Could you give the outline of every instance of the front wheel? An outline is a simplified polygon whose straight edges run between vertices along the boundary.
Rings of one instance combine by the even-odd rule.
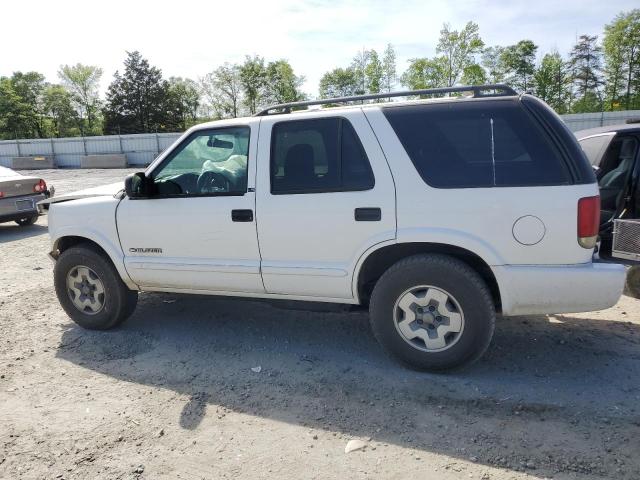
[[[83,328],[101,330],[113,328],[122,322],[132,314],[137,303],[137,292],[129,290],[124,283],[110,260],[97,248],[89,244],[83,244],[68,249],[61,254],[54,267],[54,283],[57,296],[62,307],[72,320]]]
[[[479,358],[486,350],[492,338],[495,324],[495,309],[489,289],[479,274],[465,263],[455,258],[438,254],[425,254],[409,257],[398,262],[386,271],[376,284],[370,301],[370,320],[373,332],[378,341],[395,357],[407,365],[421,370],[440,371],[468,365]]]

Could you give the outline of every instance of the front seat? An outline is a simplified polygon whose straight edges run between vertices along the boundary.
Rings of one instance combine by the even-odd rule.
[[[617,211],[622,201],[627,180],[633,167],[637,148],[637,141],[632,138],[627,138],[623,140],[618,157],[619,163],[615,168],[605,174],[599,181],[601,200],[601,225],[603,225],[611,220]]]
[[[303,187],[313,185],[316,180],[313,148],[307,144],[298,144],[289,148],[285,157],[284,166],[284,180],[287,188],[295,189],[299,187]]]
[[[602,187],[615,187],[622,188],[633,164],[636,148],[636,143],[635,139],[629,138],[623,141],[619,156],[619,163],[617,167],[606,174],[601,178],[600,185]]]

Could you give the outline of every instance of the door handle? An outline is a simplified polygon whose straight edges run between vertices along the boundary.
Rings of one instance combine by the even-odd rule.
[[[354,217],[356,221],[381,221],[381,208],[356,208],[354,212]]]
[[[236,209],[231,211],[232,222],[252,222],[254,218],[253,215],[253,211],[250,209]]]

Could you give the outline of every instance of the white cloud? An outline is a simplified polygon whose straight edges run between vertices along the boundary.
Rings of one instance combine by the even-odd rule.
[[[487,0],[428,1],[410,0],[396,2],[379,0],[367,1],[283,0],[251,1],[189,0],[169,3],[114,0],[105,3],[70,1],[13,2],[3,5],[0,35],[0,75],[8,75],[17,70],[36,70],[44,73],[49,81],[57,81],[56,73],[60,64],[77,62],[98,65],[104,68],[103,89],[108,85],[115,70],[121,69],[126,50],[138,50],[167,76],[200,77],[225,61],[240,62],[246,54],[260,54],[268,59],[287,58],[298,73],[306,76],[305,90],[314,95],[320,77],[324,72],[337,66],[346,66],[357,51],[364,47],[382,50],[388,42],[397,46],[399,70],[403,68],[410,57],[433,55],[442,23],[447,22],[458,28],[471,19],[479,24],[481,36],[487,44],[509,44],[528,37],[539,45],[541,53],[554,49],[566,54],[579,33],[601,34],[603,26],[619,12],[637,6],[634,1],[621,0],[608,2],[577,0],[553,0],[494,2]]]

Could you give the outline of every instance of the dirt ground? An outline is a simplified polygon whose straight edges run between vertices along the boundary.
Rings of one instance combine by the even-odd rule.
[[[166,294],[142,294],[135,314],[119,330],[90,333],[75,326],[62,311],[54,295],[45,215],[32,228],[0,223],[0,479],[261,479],[526,479],[543,478],[570,479],[640,479],[640,301],[624,296],[614,308],[596,313],[499,319],[493,344],[483,359],[465,371],[444,376],[409,371],[385,356],[370,334],[366,313],[310,312],[275,307],[264,302]],[[123,179],[126,171],[57,170],[42,174],[61,193]],[[365,448],[345,454],[348,441],[363,440]]]

